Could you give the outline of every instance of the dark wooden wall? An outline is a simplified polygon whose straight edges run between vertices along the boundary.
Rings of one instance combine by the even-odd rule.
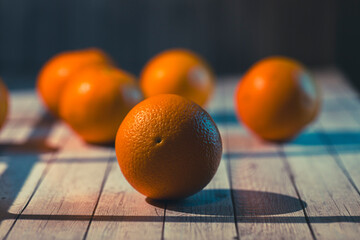
[[[296,58],[311,66],[327,65],[335,63],[335,52],[338,6],[337,0],[227,0],[55,0],[0,0],[0,74],[14,73],[35,74],[46,60],[54,54],[63,50],[97,46],[110,53],[121,67],[138,74],[145,63],[150,57],[162,50],[173,47],[183,47],[192,49],[201,54],[214,66],[217,72],[222,74],[242,72],[255,61],[267,55],[282,54]]]
[[[336,38],[336,63],[338,67],[340,67],[347,76],[347,78],[351,80],[354,86],[360,91],[360,0],[347,0],[340,2],[338,10],[339,14],[338,19],[338,24]]]

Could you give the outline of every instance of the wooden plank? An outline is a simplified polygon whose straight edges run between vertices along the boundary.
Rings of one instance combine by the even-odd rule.
[[[317,71],[313,71],[314,77],[319,84],[321,92],[323,93],[323,100],[333,99],[352,98],[356,98],[360,95],[352,88],[352,86],[347,83],[343,74],[335,68],[330,68],[326,69]]]
[[[11,121],[15,119],[38,119],[41,115],[45,114],[45,110],[40,102],[38,97],[36,93],[32,90],[20,90],[22,91],[11,92],[10,99],[8,119],[8,121]]]
[[[109,162],[111,149],[104,147],[97,147],[96,150],[91,150],[91,146],[84,143],[78,138],[73,136],[66,144],[62,151],[50,165],[43,180],[39,185],[31,200],[14,226],[7,239],[31,238],[36,239],[78,239],[83,237],[86,232],[96,204],[98,200],[100,192]],[[69,158],[66,153],[67,148],[73,150],[73,146],[78,146],[76,154]]]
[[[347,82],[344,76],[339,73],[332,75],[334,80],[331,80],[337,84],[333,86],[337,91],[349,93],[340,98],[336,98],[334,102],[340,106],[340,110],[336,112],[324,110],[319,120],[322,139],[328,146],[328,150],[334,154],[336,161],[358,193],[360,194],[359,190],[360,186],[360,163],[358,160],[360,153],[360,99],[358,94]],[[321,87],[324,88],[327,83],[323,79]],[[330,95],[332,92],[324,92],[325,96]],[[325,98],[325,102],[329,102],[329,98]]]
[[[360,107],[357,93],[331,72],[324,71],[318,80],[324,88],[324,108],[319,120],[293,141],[283,146],[263,142],[253,137],[236,121],[233,108],[234,81],[220,84],[214,97],[207,109],[219,126],[224,141],[224,158],[214,179],[203,191],[183,201],[166,203],[151,201],[138,193],[127,183],[120,171],[112,148],[86,145],[63,124],[58,122],[49,132],[51,125],[47,119],[39,122],[37,117],[43,110],[32,93],[21,95],[14,98],[17,106],[11,113],[7,124],[0,134],[0,217],[0,238],[16,239],[25,237],[38,239],[103,238],[107,239],[126,238],[134,239],[153,238],[204,238],[208,239],[235,238],[247,239],[256,238],[276,239],[280,238],[303,239],[357,239],[359,232],[358,224],[360,220],[359,174],[360,130]],[[219,95],[224,86],[226,94],[225,103]],[[42,138],[49,134],[48,142]],[[234,219],[234,209],[237,217]]]
[[[231,163],[231,173],[240,239],[264,238],[269,239],[289,238],[302,239],[309,239],[312,237],[304,215],[303,208],[307,206],[307,203],[299,199],[291,179],[287,168],[282,159],[278,146],[263,142],[250,136],[241,129],[236,129],[236,127],[231,127],[228,139],[231,143],[229,156]]]
[[[127,182],[121,173],[117,162],[112,164],[111,170],[107,179],[92,222],[87,235],[87,239],[118,239],[124,238],[128,239],[161,238],[163,234],[168,235],[172,238],[176,238],[177,235],[172,231],[174,227],[180,226],[186,216],[182,213],[180,219],[176,221],[177,217],[174,208],[189,210],[188,200],[186,206],[179,206],[178,204],[172,205],[173,211],[167,210],[168,216],[165,217],[171,222],[166,222],[165,227],[165,232],[163,233],[165,210],[165,203],[147,199],[143,196],[135,191]],[[219,96],[215,93],[211,102],[206,109],[211,113],[220,107],[218,103]],[[214,193],[206,193],[199,196],[202,202],[206,201],[207,199],[214,200]],[[199,200],[198,196],[189,200],[190,202]],[[216,229],[219,234],[220,232],[221,223]],[[183,237],[184,231],[177,232]],[[193,208],[195,210],[204,206],[198,206]],[[191,226],[190,229],[196,230],[197,228]],[[193,217],[189,213],[189,220]]]
[[[353,174],[355,179],[358,178],[359,163],[355,162],[354,157],[359,154],[359,146],[355,146],[360,142],[351,142],[352,145],[347,144],[358,128],[344,107],[332,112],[325,108],[316,122],[291,143],[284,146],[284,152],[286,156],[289,169],[293,174],[294,181],[298,188],[299,195],[303,201],[307,202],[308,206],[305,210],[312,229],[314,234],[317,239],[358,239],[360,232],[359,225],[360,217],[360,200],[358,192],[350,180]],[[356,93],[351,91],[338,79],[339,75],[326,73],[320,81],[324,95],[324,102],[340,99],[353,98]],[[346,168],[347,162],[352,169]],[[344,170],[348,170],[348,176]]]
[[[334,155],[335,159],[339,166],[343,171],[357,191],[360,194],[359,190],[360,186],[360,164],[359,160],[360,152],[360,125],[351,115],[348,111],[344,111],[336,113],[327,113],[322,115],[320,119],[321,127],[319,127],[321,132],[322,140],[328,147],[328,151]]]
[[[226,168],[226,164],[223,158],[217,172],[213,179],[205,189],[191,197],[181,201],[167,203],[164,230],[164,239],[230,239],[237,238],[236,228],[234,222],[234,215],[230,189]]]
[[[304,132],[303,135],[310,134],[312,145],[318,145],[317,150],[308,152],[306,144],[299,142],[292,144],[298,144],[297,149],[303,154],[293,154],[288,145],[283,148],[291,171],[300,196],[303,201],[307,202],[306,212],[313,231],[317,239],[357,239],[359,235],[358,221],[358,217],[360,213],[360,203],[359,196],[335,161],[320,137],[318,133]]]
[[[215,176],[205,189],[198,193],[182,201],[168,202],[166,208],[164,231],[164,239],[228,239],[237,238],[237,234],[234,219],[234,215],[228,174],[227,172],[225,159],[223,158]],[[212,116],[221,109],[225,92],[223,86],[219,84],[211,101],[207,109]],[[217,124],[221,133],[223,138],[225,133],[224,123],[220,121]],[[226,148],[223,146],[225,152]]]
[[[14,135],[10,133],[16,128],[16,122],[7,120],[4,125],[0,130],[0,141],[2,146],[4,143],[5,142],[11,142],[14,136]]]
[[[221,112],[223,108],[224,88],[223,80],[221,79],[216,79],[218,78],[215,79],[215,83],[214,92],[210,96],[207,105],[206,103],[205,109],[211,116],[215,115],[219,112]],[[215,122],[218,124],[222,124],[221,120],[220,122]]]
[[[234,199],[235,208],[238,230],[240,239],[311,239],[312,236],[306,221],[303,210],[307,203],[300,200],[292,183],[290,175],[282,159],[281,152],[278,145],[266,143],[254,137],[248,132],[238,123],[230,121],[227,126],[227,150],[226,154],[229,160],[229,169],[231,178],[232,192]],[[228,83],[227,89],[228,96],[225,105],[229,113],[234,113],[234,104],[231,92],[235,90],[234,81]]]
[[[41,119],[33,119],[18,121],[13,120],[8,122],[5,129],[3,129],[1,136],[1,148],[3,155],[1,159],[6,165],[6,170],[0,174],[0,219],[2,220],[0,224],[0,238],[3,238],[11,228],[19,214],[21,213],[31,197],[43,174],[46,169],[48,161],[51,161],[52,157],[56,150],[66,137],[66,131],[61,123],[50,129],[50,125],[38,126],[44,124]],[[52,141],[46,142],[37,140],[42,138],[46,138],[47,134]]]
[[[147,201],[144,196],[139,193],[129,185],[122,174],[118,165],[117,161],[113,161],[111,165],[111,170],[106,182],[93,219],[92,220],[86,239],[161,239],[164,217],[164,205],[156,206],[150,205]],[[115,160],[114,152],[113,154],[113,159]]]

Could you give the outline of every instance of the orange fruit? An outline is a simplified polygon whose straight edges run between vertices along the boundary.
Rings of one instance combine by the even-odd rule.
[[[267,140],[281,141],[288,140],[294,137],[309,123],[317,116],[321,102],[319,90],[307,69],[300,63],[292,59],[284,57],[269,57],[258,62],[247,71],[238,84],[235,95],[235,109],[240,120],[253,132],[260,137]]]
[[[72,76],[70,80],[65,87],[59,104],[60,116],[81,138],[88,142],[95,143],[105,143],[114,142],[117,130],[121,122],[131,108],[141,100],[141,94],[134,77],[128,73],[109,65],[103,65],[91,65],[83,68]]]
[[[5,122],[7,117],[9,101],[9,94],[7,88],[5,84],[0,77],[0,129],[4,124]]]
[[[209,100],[214,88],[214,76],[211,69],[206,62],[194,53],[187,50],[179,49],[173,49],[160,53],[149,61],[144,68],[141,74],[140,81],[140,85],[145,97],[150,97],[159,94],[169,93],[170,94],[177,94],[187,98],[202,106]]]
[[[222,151],[221,137],[216,125],[208,113],[198,105],[180,96],[171,94],[162,94],[143,100],[130,111],[121,124],[117,133],[115,145],[116,155],[122,172],[127,180],[135,189],[149,198],[158,199],[173,199],[184,198],[198,192],[208,184],[214,175],[220,162]]]
[[[102,51],[93,47],[88,49],[80,50],[63,52],[55,56],[48,61],[42,68],[39,74],[37,81],[37,90],[40,97],[42,101],[45,106],[53,115],[58,116],[59,100],[63,89],[66,84],[70,78],[71,75],[83,67],[90,64],[99,63],[110,63],[111,61],[106,54]]]

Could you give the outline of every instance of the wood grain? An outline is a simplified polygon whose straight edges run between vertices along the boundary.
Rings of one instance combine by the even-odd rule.
[[[40,102],[38,97],[36,93],[34,93],[34,90],[20,90],[15,92],[11,92],[10,97],[10,99],[8,121],[10,121],[18,119],[39,119],[39,117],[45,114],[45,111]]]
[[[291,143],[284,146],[284,151],[289,168],[302,200],[309,204],[305,210],[315,236],[318,239],[357,239],[359,235],[360,198],[358,193],[349,180],[353,173],[355,178],[358,174],[359,165],[354,164],[351,147],[355,147],[355,152],[359,151],[358,145],[359,141],[349,139],[358,128],[353,120],[344,108],[334,110],[324,109],[316,122]],[[334,99],[340,99],[352,97],[356,94],[340,82],[344,80],[336,73],[327,72],[319,81],[323,90],[324,99],[325,103]],[[348,157],[349,163],[356,169],[347,176],[342,166]],[[355,145],[347,145],[350,143]]]
[[[12,94],[11,101],[13,106],[7,123],[0,133],[0,239],[141,239],[358,239],[360,216],[360,167],[359,163],[360,145],[360,96],[346,82],[345,77],[333,69],[314,72],[323,93],[323,107],[320,117],[293,141],[285,144],[277,144],[264,142],[254,137],[239,123],[234,113],[233,93],[238,76],[223,79],[217,87],[212,100],[206,108],[218,125],[223,139],[224,153],[217,174],[204,190],[186,200],[171,202],[153,201],[136,192],[126,181],[117,164],[113,147],[88,145],[83,142],[63,124],[46,115],[35,94],[29,91]]]
[[[232,239],[237,237],[234,221],[234,215],[230,189],[225,164],[225,160],[223,159],[215,176],[208,186],[200,192],[182,201],[172,202],[167,203],[166,213],[165,217],[164,234],[164,239]]]
[[[164,230],[164,239],[230,239],[237,238],[237,234],[234,219],[233,205],[232,201],[228,174],[225,159],[223,158],[215,176],[205,189],[198,193],[184,200],[172,202],[168,202],[166,206],[166,210]],[[212,100],[207,108],[208,112],[214,117],[217,122],[216,114],[220,112],[223,106],[224,90],[222,85],[218,85],[215,92]],[[217,125],[223,137],[225,133],[224,123],[219,120]],[[224,145],[223,152],[227,150]]]
[[[65,155],[59,154],[56,160],[52,162],[31,200],[14,226],[7,239],[12,239],[28,238],[37,239],[78,239],[83,237],[86,232],[93,213],[94,208],[98,200],[101,187],[110,159],[111,149],[107,148],[98,148],[94,157],[94,151],[88,151],[89,146],[85,144],[77,137],[72,137],[66,144],[62,152]],[[68,145],[71,150],[73,146],[78,146],[78,152],[69,159],[66,155],[66,151]],[[35,221],[30,221],[27,219],[38,219]]]
[[[339,167],[343,169],[345,175],[347,175],[350,181],[352,181],[354,186],[359,194],[360,182],[360,169],[359,165],[360,143],[360,124],[351,116],[353,115],[346,111],[341,111],[336,113],[324,113],[320,119],[321,127],[319,127],[323,143],[327,145],[328,150],[334,156]]]
[[[263,142],[250,134],[238,123],[228,123],[226,137],[227,145],[227,150],[226,154],[229,162],[229,169],[231,178],[232,190],[236,212],[239,235],[240,239],[311,239],[312,237],[304,216],[303,207],[306,203],[301,201],[298,197],[290,178],[288,170],[284,164],[280,152],[279,146],[272,144]],[[229,93],[225,105],[229,112],[234,112],[233,100],[230,93],[234,88],[234,81],[228,82],[226,93]]]
[[[39,125],[43,121],[40,119],[13,120],[8,122],[2,132],[0,145],[2,153],[1,162],[6,165],[6,169],[0,175],[0,220],[2,220],[0,224],[0,238],[3,238],[10,230],[16,219],[25,208],[42,176],[47,166],[47,162],[50,161],[55,153],[55,149],[57,149],[67,135],[62,124],[57,124],[51,129],[47,124],[45,132]],[[51,141],[47,142],[35,140],[38,139],[43,139],[48,136]]]
[[[45,224],[49,227],[44,226],[44,222],[47,223],[56,208],[56,204],[60,202],[59,209],[70,209],[68,202],[72,203],[75,199],[72,199],[71,188],[79,186],[79,193],[82,198],[81,190],[84,194],[88,187],[86,179],[84,175],[96,180],[96,175],[102,180],[101,174],[97,174],[101,167],[89,165],[89,170],[80,162],[78,167],[70,164],[53,164],[54,160],[60,161],[57,157],[65,152],[60,148],[67,149],[72,149],[73,146],[78,146],[79,139],[71,135],[71,133],[63,123],[54,124],[54,120],[46,116],[39,119],[34,118],[34,116],[42,117],[39,114],[42,110],[35,94],[22,93],[17,96],[14,94],[11,101],[12,106],[16,106],[10,114],[10,122],[14,123],[13,130],[7,133],[13,137],[5,143],[7,154],[10,158],[9,165],[7,169],[8,173],[3,173],[1,177],[10,184],[1,185],[9,187],[3,192],[11,195],[6,197],[8,209],[3,209],[6,214],[5,219],[1,224],[1,236],[10,239],[26,238],[28,237],[36,239],[43,238],[48,239],[52,234],[60,238],[65,238],[67,234],[59,235],[57,231],[51,231],[52,224]],[[86,151],[88,147],[84,145],[84,147],[78,149],[78,155],[88,156]],[[67,227],[62,228],[63,224],[57,225],[65,232]],[[77,169],[78,168],[82,169],[83,175]],[[71,141],[66,141],[71,136]],[[87,206],[87,200],[83,204]],[[62,224],[67,222],[61,220]],[[39,231],[32,231],[37,228]],[[75,208],[79,207],[75,203]],[[19,219],[19,214],[23,214]],[[84,231],[86,231],[87,224]]]
[[[312,134],[312,142],[319,145],[316,151],[307,152],[306,146],[301,147],[301,154],[295,154],[286,146],[283,148],[296,185],[300,196],[303,201],[307,202],[307,207],[305,210],[312,228],[317,239],[340,239],[342,238],[355,239],[359,236],[359,228],[355,218],[360,215],[359,200],[359,196],[335,161],[334,156],[323,146],[318,134]]]
[[[107,179],[94,216],[87,235],[87,239],[160,239],[162,235],[164,216],[164,204],[150,205],[144,196],[134,190],[125,179],[121,172],[117,161],[113,161],[110,172]],[[115,159],[114,152],[112,158]]]
[[[335,157],[336,161],[358,193],[360,194],[359,190],[360,186],[360,169],[358,160],[360,152],[360,100],[359,95],[347,82],[344,76],[337,72],[335,72],[331,76],[339,95],[333,102],[339,105],[338,111],[328,111],[324,110],[319,121],[323,142],[327,145],[329,150]],[[323,81],[321,87],[326,89],[327,82]],[[326,91],[325,91],[325,96],[332,95]],[[328,102],[327,98],[324,102]]]

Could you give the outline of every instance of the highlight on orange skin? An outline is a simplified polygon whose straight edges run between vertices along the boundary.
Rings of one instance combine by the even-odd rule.
[[[101,65],[92,65],[84,68],[77,73],[73,75],[71,80],[65,87],[60,102],[60,116],[81,138],[87,142],[94,143],[109,143],[114,142],[117,130],[123,119],[133,106],[135,106],[142,98],[142,97],[134,76],[124,71],[112,66],[99,64]]]
[[[209,114],[197,104],[181,96],[172,94],[159,94],[159,95],[148,98],[136,105],[127,115],[118,129],[115,145],[116,156],[121,170],[127,181],[138,191],[149,198],[166,200],[185,198],[203,189],[211,180],[215,174],[220,163],[222,152],[222,143],[220,133],[215,123]]]
[[[250,68],[239,82],[235,91],[235,110],[239,119],[254,133],[258,136],[266,140],[279,141],[289,140],[294,137],[309,123],[316,117],[319,111],[321,99],[319,90],[311,75],[302,64],[292,59],[284,57],[270,57],[260,61]]]
[[[163,52],[155,56],[147,63],[142,72],[140,78],[140,85],[145,97],[149,97],[160,94],[176,94],[187,98],[202,106],[206,104],[214,90],[214,75],[208,64],[200,57],[191,51],[183,49],[172,49]]]
[[[68,51],[60,53],[51,58],[42,68],[38,76],[37,81],[37,92],[46,108],[55,116],[58,116],[59,101],[64,87],[69,80],[71,75],[73,74],[83,67],[92,64],[112,64],[111,60],[104,52],[99,49],[93,48],[80,50]]]

